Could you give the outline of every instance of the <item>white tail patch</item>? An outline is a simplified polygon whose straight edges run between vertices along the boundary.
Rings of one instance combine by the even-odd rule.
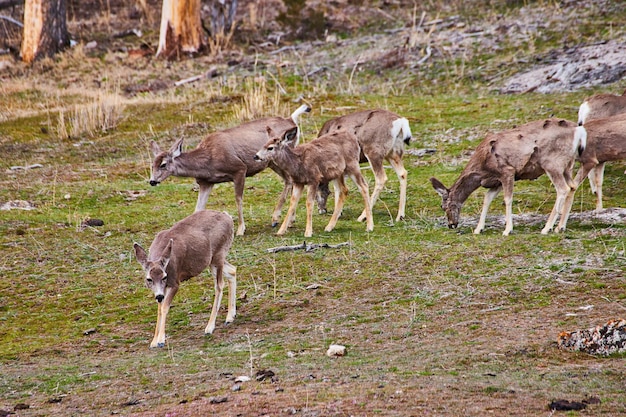
[[[390,131],[392,138],[397,139],[399,138],[402,141],[406,141],[411,139],[412,135],[408,121],[406,118],[399,118],[393,121],[391,131]],[[399,134],[402,133],[402,136]]]
[[[581,126],[576,127],[573,144],[573,153],[582,152],[586,148],[587,140],[587,132],[585,128],[581,124]]]
[[[311,111],[311,107],[305,104],[303,104],[291,114],[291,118],[298,128],[298,132],[295,144],[296,146],[299,144],[300,134],[301,130],[298,123],[299,117],[301,115],[305,113],[307,113]]]
[[[578,124],[581,125],[585,122],[591,110],[591,109],[587,101],[586,101],[581,104],[581,105],[579,109],[578,116]]]

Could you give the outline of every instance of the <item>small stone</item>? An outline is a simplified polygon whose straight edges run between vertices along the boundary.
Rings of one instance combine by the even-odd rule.
[[[327,349],[326,355],[329,357],[339,357],[344,356],[347,354],[346,347],[342,345],[338,345],[334,344]]]

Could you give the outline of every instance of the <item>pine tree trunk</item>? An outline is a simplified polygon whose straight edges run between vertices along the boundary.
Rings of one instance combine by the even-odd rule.
[[[69,35],[67,31],[66,20],[66,0],[26,0],[24,8],[24,28],[21,52],[23,62],[31,63],[35,60],[44,57],[49,57],[69,46]]]
[[[168,59],[179,59],[181,54],[193,54],[202,51],[206,46],[202,36],[201,13],[201,4],[200,0],[163,0],[159,46],[157,52],[157,56],[162,56]]]

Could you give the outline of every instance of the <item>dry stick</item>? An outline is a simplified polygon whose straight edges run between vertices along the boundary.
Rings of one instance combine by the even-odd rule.
[[[325,243],[321,244],[307,244],[305,240],[302,244],[289,246],[283,246],[271,248],[265,250],[269,253],[274,253],[286,251],[305,250],[305,252],[310,252],[316,249],[321,248],[329,248],[333,249],[345,246],[351,246],[349,242],[345,242],[334,245],[330,245]]]

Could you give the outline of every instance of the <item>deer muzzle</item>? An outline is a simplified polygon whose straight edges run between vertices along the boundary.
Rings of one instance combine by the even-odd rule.
[[[155,296],[156,301],[159,303],[160,303],[164,300],[164,296],[163,294],[159,294]]]
[[[161,182],[154,180],[150,180],[149,183],[151,186],[155,186],[159,184]]]

